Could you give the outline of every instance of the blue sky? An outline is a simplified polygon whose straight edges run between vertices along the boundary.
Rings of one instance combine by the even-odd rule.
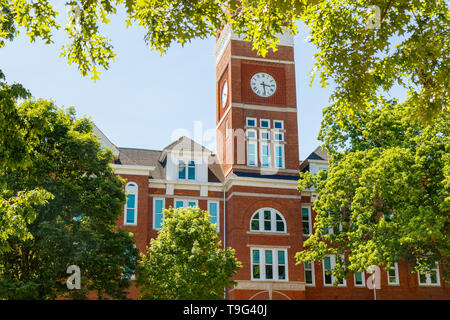
[[[134,26],[126,30],[123,15],[119,14],[104,29],[104,33],[113,40],[114,50],[117,56],[110,69],[101,73],[99,81],[94,82],[88,77],[82,77],[75,65],[69,66],[64,58],[59,57],[60,49],[67,39],[63,30],[56,33],[53,45],[46,45],[41,41],[31,44],[24,33],[0,50],[0,67],[9,83],[19,82],[29,89],[35,98],[44,98],[53,100],[60,107],[75,106],[78,116],[86,116],[93,120],[106,136],[117,146],[160,150],[171,142],[180,131],[194,138],[194,128],[196,121],[200,121],[203,132],[214,130],[216,113],[215,88],[215,58],[212,53],[216,39],[196,40],[183,46],[173,45],[164,56],[146,47],[143,39],[144,30]],[[332,87],[322,89],[316,80],[311,87],[309,71],[313,68],[314,45],[304,40],[308,35],[307,31],[299,28],[300,32],[295,37],[295,50],[300,159],[307,157],[320,143],[317,138],[322,117],[322,109],[328,105]],[[64,24],[66,12],[62,11],[59,23]],[[201,141],[209,148],[214,139]]]

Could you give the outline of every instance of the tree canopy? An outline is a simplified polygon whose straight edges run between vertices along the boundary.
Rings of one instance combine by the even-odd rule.
[[[231,24],[233,30],[253,43],[254,49],[264,57],[269,50],[275,50],[278,42],[277,34],[284,32],[297,33],[297,21],[302,21],[311,34],[310,41],[317,47],[315,68],[311,73],[319,75],[323,87],[332,82],[336,86],[331,98],[342,110],[349,112],[348,116],[353,116],[354,110],[369,108],[371,103],[387,97],[392,88],[401,87],[407,90],[407,100],[418,118],[429,120],[438,112],[449,112],[449,51],[450,15],[448,3],[444,0],[429,1],[425,0],[404,1],[400,0],[258,0],[195,0],[191,1],[177,0],[73,0],[64,2],[70,10],[65,28],[69,41],[62,49],[61,55],[67,58],[69,64],[75,63],[83,76],[91,74],[93,79],[97,81],[101,68],[107,69],[115,56],[112,40],[102,34],[101,26],[109,23],[111,15],[117,14],[117,9],[122,6],[126,8],[125,26],[138,25],[145,29],[144,40],[149,47],[163,53],[174,43],[185,44],[193,39],[215,36],[224,24]],[[63,28],[57,21],[58,12],[49,0],[0,0],[0,47],[24,30],[32,42],[39,38],[50,44],[55,30]]]
[[[234,249],[230,248],[222,249],[216,230],[216,226],[209,221],[209,213],[198,208],[182,208],[176,209],[172,208],[164,211],[163,227],[159,232],[157,239],[152,239],[146,254],[141,259],[137,274],[137,283],[142,294],[140,299],[185,300],[210,299],[222,299],[225,289],[236,283],[230,279],[242,265],[234,256]]]
[[[124,182],[121,178],[115,175],[110,163],[112,156],[111,151],[103,150],[92,131],[92,122],[86,118],[76,119],[73,110],[64,111],[57,108],[52,101],[40,100],[27,100],[16,106],[18,118],[27,123],[41,123],[43,129],[35,136],[38,141],[29,157],[28,166],[15,168],[1,167],[0,178],[4,183],[5,190],[2,195],[5,202],[10,203],[19,197],[24,190],[44,190],[48,196],[45,202],[35,203],[32,213],[33,219],[23,220],[28,237],[21,237],[13,233],[6,239],[7,249],[0,253],[0,298],[13,299],[50,299],[63,296],[82,298],[90,291],[96,292],[98,297],[124,298],[136,265],[137,251],[134,247],[134,238],[127,230],[116,227],[116,222],[122,213],[122,206],[126,197],[122,189]],[[66,287],[67,271],[68,265],[78,265],[81,270],[81,289],[69,291]],[[21,203],[16,203],[20,210],[25,212],[24,218],[28,217],[27,207],[21,207]]]
[[[450,252],[449,230],[450,194],[450,116],[444,112],[438,115],[430,126],[410,121],[411,115],[408,107],[387,100],[382,106],[374,107],[369,110],[357,112],[353,121],[340,122],[337,118],[339,113],[333,106],[326,109],[321,131],[321,135],[325,142],[324,147],[330,152],[329,172],[321,171],[315,176],[308,172],[300,173],[299,190],[315,186],[318,197],[314,204],[314,209],[317,213],[314,232],[303,244],[306,249],[296,254],[298,262],[321,260],[328,254],[342,255],[346,258],[336,263],[335,276],[341,278],[349,272],[360,272],[372,265],[383,265],[388,268],[401,259],[406,260],[414,271],[427,272],[437,261],[444,266],[445,279],[449,280],[448,272]]]

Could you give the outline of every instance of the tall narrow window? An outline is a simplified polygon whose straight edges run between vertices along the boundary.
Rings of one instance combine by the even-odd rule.
[[[438,286],[440,285],[439,268],[438,264],[436,262],[436,267],[429,271],[430,272],[422,273],[418,272],[419,280],[419,285],[430,286]]]
[[[257,166],[257,143],[255,142],[250,142],[250,140],[247,144],[247,164],[250,166]]]
[[[265,279],[273,279],[273,254],[272,250],[265,250]]]
[[[285,164],[284,163],[284,145],[274,145],[275,151],[275,164],[276,168],[284,168]]]
[[[311,229],[311,214],[310,207],[302,207],[301,211],[302,217],[302,232],[303,236],[309,236],[312,230]]]
[[[281,250],[279,250],[277,251],[278,255],[278,279],[280,280],[284,280],[286,277],[286,266],[285,255],[285,251]]]
[[[180,160],[179,163],[179,179],[186,179],[186,165],[184,161]]]
[[[308,285],[314,285],[315,281],[314,280],[314,267],[313,262],[304,262],[305,280],[305,284]]]
[[[156,199],[156,197],[153,201],[153,228],[156,229],[161,229],[162,227],[163,217],[164,199]]]
[[[216,224],[217,228],[216,229],[217,232],[219,229],[219,202],[217,201],[208,201],[208,210],[210,215],[210,219],[211,223]]]
[[[388,285],[399,285],[399,277],[398,268],[398,264],[396,261],[395,264],[387,271],[388,281]]]
[[[261,143],[261,166],[264,167],[270,167],[270,148],[269,144],[265,143]]]
[[[126,185],[125,190],[127,197],[126,203],[124,209],[125,220],[124,223],[126,225],[136,225],[137,223],[137,206],[138,188],[136,183],[132,182],[131,182]]]
[[[195,180],[195,162],[193,161],[189,161],[188,164],[188,179],[191,180]]]
[[[256,249],[258,250],[252,250],[252,273],[253,279],[260,279],[260,250]]]

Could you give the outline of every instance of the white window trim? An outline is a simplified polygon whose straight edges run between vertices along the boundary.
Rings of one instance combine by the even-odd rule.
[[[261,167],[266,168],[271,168],[271,153],[270,142],[261,142],[260,145],[260,151],[261,163]],[[263,166],[263,146],[267,146],[266,145],[268,146],[268,156],[267,154],[268,160],[268,166]]]
[[[165,198],[153,198],[153,230],[159,230],[162,228],[157,228],[155,227],[156,223],[156,214],[162,214],[163,218],[164,217],[164,213],[163,213],[165,206]],[[156,213],[155,210],[155,204],[157,200],[161,200],[163,205],[162,206],[162,213]]]
[[[283,215],[278,211],[272,208],[266,207],[264,208],[259,209],[251,216],[250,223],[250,233],[273,233],[282,234],[287,233],[287,224],[285,219]],[[264,230],[264,211],[270,211],[271,213],[271,230]],[[276,214],[279,214],[284,224],[284,231],[276,231]],[[259,214],[259,229],[261,230],[252,230],[252,222],[253,218],[258,212]]]
[[[284,130],[284,121],[282,120],[273,120],[273,128],[276,130]],[[275,127],[275,123],[281,123],[281,128],[277,128]]]
[[[127,220],[127,202],[128,200],[126,198],[126,202],[124,206],[124,225],[128,225],[135,226],[137,225],[137,221],[138,205],[138,198],[139,188],[137,183],[133,181],[131,181],[127,183],[125,187],[125,193],[130,184],[134,184],[136,187],[136,193],[134,193],[135,197],[135,201],[134,222],[132,223],[128,223]]]
[[[249,128],[257,128],[257,119],[252,117],[247,117],[246,120],[246,127]],[[254,120],[255,125],[253,126],[249,126],[248,124],[248,120]]]
[[[312,283],[310,284],[306,283],[306,272],[305,263],[304,266],[304,272],[305,282],[305,286],[309,286],[314,287],[315,285],[315,277],[314,262],[309,262],[311,265],[312,281]]]
[[[400,285],[399,281],[399,277],[398,264],[396,261],[393,267],[395,271],[396,281],[395,283],[390,283],[389,280],[389,269],[387,272],[387,284],[392,286],[396,286]]]
[[[251,140],[247,142],[247,164],[249,166],[257,167],[258,165],[258,143],[255,141],[251,141]],[[249,147],[248,146],[251,144],[255,145],[255,155],[254,153],[255,160],[255,164],[250,164],[250,155],[248,151],[249,151]]]
[[[188,159],[179,159],[177,169],[178,169],[177,176],[177,180],[182,181],[193,181],[197,180],[197,165],[195,161],[196,160]],[[193,161],[194,163],[194,179],[189,179],[189,167],[190,169],[189,162]],[[184,164],[185,174],[185,178],[180,178],[180,174],[179,172],[180,166],[180,162],[183,162]]]
[[[309,234],[307,235],[306,236],[303,232],[303,227],[302,230],[302,236],[306,237],[311,235],[312,233],[312,225],[311,210],[311,206],[303,206],[302,205],[301,210],[306,209],[308,210],[308,216]],[[303,215],[301,211],[301,216],[302,228],[303,226]]]
[[[332,275],[331,273],[331,284],[329,284],[325,283],[325,264],[323,259],[322,262],[323,280],[324,287],[336,287],[332,284],[335,282],[336,278],[333,273]],[[330,265],[332,271],[336,263],[336,259],[334,255],[330,255],[330,257]],[[345,287],[347,286],[346,283],[346,279],[342,279],[343,283],[342,284],[338,284],[337,287]]]
[[[432,270],[436,270],[436,277],[437,283],[431,283],[431,279],[429,271],[425,273],[426,279],[426,283],[421,283],[420,280],[420,274],[421,273],[417,272],[418,278],[418,282],[419,286],[431,286],[433,287],[440,286],[440,274],[439,265],[436,261],[436,268]]]
[[[354,273],[354,286],[357,287],[365,287],[366,285],[365,276],[365,272],[363,271],[361,272],[362,276],[362,284],[357,284],[356,281],[356,273]]]
[[[216,232],[219,232],[220,228],[220,203],[221,202],[217,201],[208,200],[207,207],[208,205],[208,212],[210,212],[210,204],[214,203],[217,204],[217,214],[216,219],[217,221],[216,226],[217,224]]]
[[[281,169],[285,168],[285,149],[284,144],[282,144],[274,143],[274,153],[273,151],[274,157],[274,162],[275,168]],[[282,166],[280,167],[277,166],[277,160],[276,149],[277,147],[281,147],[282,149],[282,157],[281,155],[282,161]]]
[[[284,132],[279,131],[275,130],[273,133],[273,141],[276,143],[284,142],[285,141],[284,138]],[[283,137],[282,138],[281,140],[278,140],[275,138],[277,134],[279,134]]]
[[[263,281],[284,282],[289,282],[288,262],[288,258],[287,249],[282,249],[274,247],[250,247],[250,263],[251,281]],[[265,268],[265,250],[272,250],[272,271],[273,279],[266,279],[265,276],[266,275]],[[278,279],[278,251],[284,251],[285,259],[285,279]],[[259,264],[260,268],[260,278],[253,278],[253,250],[259,250],[259,254],[260,262]]]
[[[260,128],[263,129],[269,129],[271,128],[271,124],[270,119],[260,119]],[[262,124],[263,121],[267,121],[268,123],[268,127],[263,127]]]

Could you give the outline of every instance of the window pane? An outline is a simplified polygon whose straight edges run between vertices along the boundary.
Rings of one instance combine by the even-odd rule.
[[[253,267],[253,278],[258,279],[260,279],[260,266],[258,264],[254,264]]]
[[[186,177],[186,170],[185,163],[183,161],[179,161],[179,179],[185,179]]]
[[[437,272],[434,270],[430,272],[430,278],[431,284],[437,284]]]
[[[285,252],[283,251],[278,251],[278,264],[281,265],[279,264],[284,265],[285,263]]]
[[[217,224],[217,217],[210,217],[210,222],[213,224]]]
[[[196,207],[197,205],[198,204],[194,201],[192,202],[188,202],[188,206],[191,207]]]
[[[260,262],[260,251],[258,250],[254,250],[252,251],[253,253],[253,263],[255,264],[259,264]]]
[[[261,127],[264,128],[268,128],[269,126],[269,121],[265,120],[262,120],[261,123]]]
[[[266,279],[273,279],[273,266],[271,265],[266,265]]]
[[[310,233],[309,226],[309,222],[303,222],[302,225],[303,231],[303,235],[309,235]]]
[[[271,211],[264,211],[264,220],[271,220]]]
[[[126,219],[127,223],[135,223],[134,218],[135,213],[135,209],[127,209],[127,217]]]
[[[272,250],[265,250],[265,263],[267,264],[271,264],[273,263],[272,260],[273,262],[272,257]]]
[[[331,258],[329,257],[325,257],[324,260],[324,266],[325,270],[330,270],[331,268]]]
[[[155,224],[154,228],[157,229],[158,229],[162,228],[162,224],[161,226],[163,219],[163,214],[155,214]]]
[[[129,194],[127,197],[127,208],[131,208],[131,209],[135,208],[135,195],[133,194]]]
[[[247,126],[251,127],[255,127],[256,126],[255,119],[247,119]]]
[[[283,126],[281,121],[274,121],[274,128],[281,129],[282,129]]]
[[[285,278],[285,266],[278,266],[278,277],[280,280],[284,280]]]
[[[355,284],[358,285],[362,285],[363,283],[362,276],[362,272],[357,272],[354,274],[355,278]]]
[[[252,219],[251,226],[251,230],[255,231],[259,231],[260,230],[259,221],[259,214],[256,214],[254,218]]]
[[[311,271],[307,271],[306,269],[305,274],[305,281],[307,284],[311,284],[313,283],[312,280],[312,273]]]
[[[302,216],[303,220],[308,220],[309,218],[309,214],[307,213],[309,213],[307,208],[302,208]]]
[[[155,200],[155,205],[154,212],[157,213],[162,213],[163,207],[163,200]]]
[[[183,201],[176,201],[176,202],[175,208],[177,208],[175,209],[180,208],[184,206]]]
[[[285,231],[284,224],[285,223],[281,221],[277,221],[276,224],[276,231],[282,232]]]
[[[426,282],[426,274],[424,273],[420,273],[419,275],[419,279],[420,283],[425,284],[426,284],[427,280]]]
[[[264,221],[264,230],[266,231],[270,231],[271,229],[271,221]]]
[[[217,205],[219,204],[215,203],[210,203],[209,206],[209,212],[212,217],[217,217]]]
[[[195,163],[192,161],[189,162],[188,171],[188,179],[191,180],[195,180]]]

